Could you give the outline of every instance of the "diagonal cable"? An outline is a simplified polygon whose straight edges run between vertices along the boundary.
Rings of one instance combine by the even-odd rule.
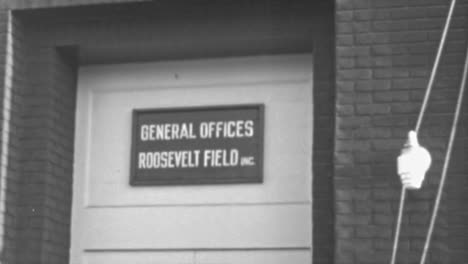
[[[447,172],[450,160],[454,142],[456,135],[457,128],[462,106],[463,100],[466,84],[468,72],[468,43],[467,45],[466,56],[462,79],[459,93],[457,101],[456,108],[453,121],[449,140],[445,158],[441,177],[436,198],[435,204],[433,210],[429,227],[425,242],[421,259],[420,264],[424,264],[426,259],[435,223],[440,205],[441,198],[443,189],[445,184]]]
[[[438,67],[440,63],[440,60],[447,36],[448,31],[454,11],[456,0],[452,0],[450,6],[445,24],[442,35],[439,45],[437,53],[433,66],[428,84],[426,90],[422,105],[419,113],[415,129],[415,132],[418,133],[423,119],[424,114],[426,110],[432,88],[434,84],[435,77]],[[399,208],[396,227],[391,259],[391,264],[395,264],[396,259],[396,255],[398,248],[399,238],[401,226],[403,210],[404,210],[404,204],[406,196],[406,187],[402,186],[400,198]]]

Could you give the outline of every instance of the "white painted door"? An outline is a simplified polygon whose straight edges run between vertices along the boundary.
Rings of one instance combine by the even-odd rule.
[[[312,255],[312,201],[311,197],[312,169],[312,55],[294,55],[249,57],[81,67],[79,72],[75,144],[75,161],[73,194],[71,263],[108,264],[222,264],[270,264],[281,263],[310,264]],[[265,104],[264,151],[264,183],[184,186],[159,186],[133,187],[129,185],[132,109],[245,104]]]

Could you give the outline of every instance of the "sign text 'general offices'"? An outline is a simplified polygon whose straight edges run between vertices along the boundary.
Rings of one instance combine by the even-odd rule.
[[[133,121],[131,163],[131,185],[211,184],[262,182],[263,175],[263,133],[264,111],[262,104],[250,105],[218,106],[202,107],[149,109],[137,109],[133,111]]]

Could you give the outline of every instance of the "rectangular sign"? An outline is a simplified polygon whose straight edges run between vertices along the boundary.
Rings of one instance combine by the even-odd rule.
[[[130,185],[169,185],[202,184],[248,183],[263,182],[263,135],[264,107],[261,103],[254,105],[241,105],[180,108],[146,109],[137,109],[133,111],[133,122]]]

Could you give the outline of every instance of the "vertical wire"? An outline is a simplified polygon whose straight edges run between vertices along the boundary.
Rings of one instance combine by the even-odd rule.
[[[427,235],[421,259],[420,264],[424,264],[425,262],[436,219],[437,216],[443,189],[445,184],[446,176],[450,160],[457,129],[460,114],[463,100],[468,72],[468,43],[467,46],[466,56],[463,74],[454,117],[451,130],[450,136],[445,158],[441,177],[436,199],[431,218],[430,224]]]
[[[418,134],[423,118],[424,114],[426,110],[429,98],[434,82],[436,73],[439,65],[442,52],[447,36],[448,31],[454,11],[456,0],[452,0],[450,6],[445,24],[439,45],[434,63],[424,97],[418,117],[415,129],[416,134]],[[401,227],[402,217],[406,195],[406,187],[402,186],[400,198],[399,209],[397,219],[391,260],[390,264],[395,264],[396,259],[396,255],[398,248],[400,231]]]

